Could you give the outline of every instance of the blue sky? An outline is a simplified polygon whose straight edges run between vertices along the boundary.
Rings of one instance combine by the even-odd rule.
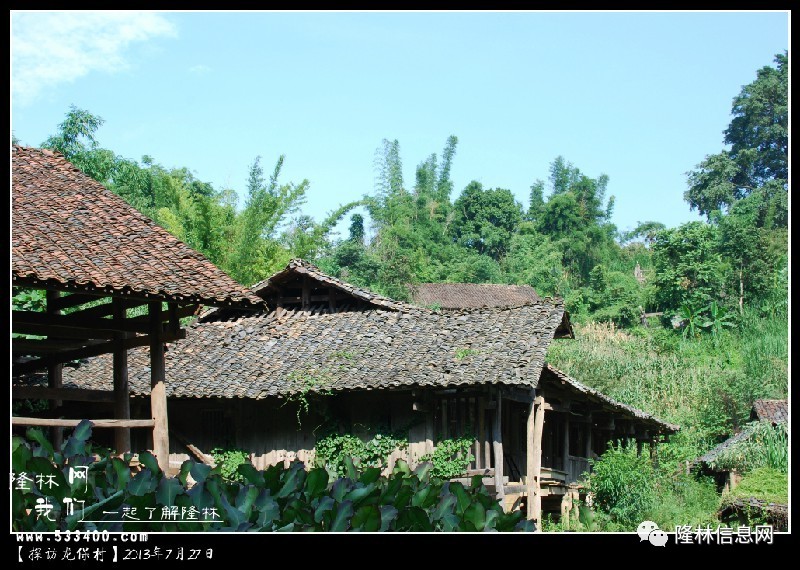
[[[167,167],[189,167],[199,179],[244,192],[249,165],[258,154],[268,172],[280,154],[286,155],[281,182],[311,181],[304,212],[318,219],[338,205],[374,191],[374,154],[383,139],[399,139],[407,188],[413,186],[415,166],[435,151],[439,156],[449,134],[460,139],[451,173],[456,195],[472,180],[511,190],[526,207],[532,182],[547,178],[549,165],[559,154],[590,176],[609,175],[608,193],[617,196],[613,220],[622,231],[641,221],[656,220],[672,226],[698,218],[683,200],[687,172],[709,154],[720,152],[733,97],[781,52],[789,48],[789,12],[423,12],[100,12],[66,13],[12,11],[12,131],[26,145],[37,146],[53,133],[72,103],[106,119],[98,134],[100,144],[122,156],[139,160],[145,153]]]

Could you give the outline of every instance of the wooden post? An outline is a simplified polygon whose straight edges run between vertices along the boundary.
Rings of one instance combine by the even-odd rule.
[[[505,501],[503,477],[503,465],[504,461],[503,456],[502,431],[502,390],[498,388],[497,395],[497,402],[495,412],[493,430],[493,444],[495,460],[494,469],[495,467],[495,480],[496,496],[505,511]]]
[[[63,364],[58,364],[48,367],[48,388],[62,388],[62,380]],[[46,290],[46,314],[61,314],[55,302],[61,296],[59,291]],[[57,427],[53,427],[50,431],[53,445],[56,450],[60,450],[63,440],[63,428]],[[61,400],[50,400],[48,403],[51,410],[59,407],[63,404]]]
[[[130,419],[130,406],[128,376],[128,367],[127,350],[120,343],[113,353],[114,414],[114,419]],[[115,431],[115,447],[118,455],[131,450],[130,428],[120,428]],[[124,320],[126,316],[125,299],[112,298],[113,310],[113,319],[119,321]],[[129,333],[123,332],[116,332],[115,337],[121,340],[129,337]]]
[[[169,466],[169,442],[167,404],[165,381],[164,345],[161,339],[161,301],[148,303],[148,308],[150,320],[150,353],[151,375],[151,413],[154,421],[153,436],[153,450],[160,467],[166,474]]]
[[[527,509],[526,513],[528,519],[533,519],[533,502],[535,494],[535,479],[534,475],[535,465],[534,441],[535,429],[535,416],[537,400],[535,397],[531,402],[526,427],[526,473]]]
[[[589,421],[586,425],[586,437],[585,456],[588,460],[592,458],[593,450],[593,426],[591,416],[589,413]]]
[[[533,490],[533,494],[532,501],[530,494],[528,499],[532,504],[532,511],[529,516],[535,521],[537,531],[541,531],[541,486],[540,481],[541,477],[542,455],[542,438],[544,421],[545,405],[545,401],[543,396],[538,396],[535,400],[535,409],[534,429],[532,446],[533,452],[533,464],[532,468]]]
[[[567,472],[568,476],[568,483],[572,482],[571,464],[570,463],[569,458],[570,428],[570,412],[564,412],[564,424],[562,448],[563,454],[563,471]]]
[[[491,465],[491,452],[485,419],[486,412],[485,403],[485,396],[481,395],[479,398],[479,435],[482,447],[483,457],[482,466],[488,469]]]
[[[308,309],[310,305],[310,281],[306,275],[303,275],[302,284],[302,309]]]
[[[652,437],[650,445],[650,455],[652,464],[654,468],[658,469],[658,461],[657,448],[658,434]]]
[[[432,454],[434,451],[434,439],[435,435],[434,432],[435,428],[434,424],[435,418],[434,420],[435,415],[433,410],[428,410],[425,415],[425,454]],[[435,409],[435,402],[433,406]]]
[[[336,305],[336,301],[335,296],[337,291],[338,290],[334,288],[330,288],[328,289],[329,301],[329,309],[331,313],[335,312]]]

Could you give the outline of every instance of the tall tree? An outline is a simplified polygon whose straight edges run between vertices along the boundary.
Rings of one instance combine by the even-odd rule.
[[[454,238],[459,244],[478,253],[487,255],[496,261],[500,260],[509,249],[512,236],[517,229],[522,219],[522,206],[515,201],[513,193],[509,190],[500,188],[484,190],[480,182],[472,181],[463,191],[454,204],[455,215],[451,231]]]
[[[759,215],[756,222],[759,227],[786,227],[788,223],[788,55],[784,53],[775,56],[776,67],[765,66],[757,72],[757,79],[745,86],[733,100],[731,124],[724,132],[724,143],[730,145],[730,149],[708,157],[688,174],[689,189],[685,193],[685,198],[692,208],[709,217],[716,211],[728,211],[738,200],[749,199],[758,203]]]

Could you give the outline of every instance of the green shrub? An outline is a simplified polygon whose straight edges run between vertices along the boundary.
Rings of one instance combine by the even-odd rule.
[[[306,471],[303,463],[295,462],[287,469],[280,464],[261,471],[248,462],[238,466],[237,471],[243,482],[225,480],[219,469],[186,460],[176,478],[167,477],[159,468],[155,457],[147,451],[139,454],[140,469],[131,469],[129,453],[121,459],[98,451],[90,442],[91,424],[84,419],[58,450],[54,450],[39,429],[28,429],[27,439],[16,436],[12,439],[12,473],[15,478],[11,493],[12,531],[99,530],[134,532],[171,531],[496,531],[533,530],[532,522],[522,520],[522,512],[505,513],[497,500],[490,495],[478,475],[469,487],[432,477],[430,463],[421,464],[413,472],[404,461],[398,461],[389,477],[381,476],[379,467],[357,470],[352,461],[345,461],[346,476],[332,479],[324,467]],[[166,507],[198,513],[214,512],[218,515],[195,520],[149,520],[143,516],[150,509],[158,516]],[[18,489],[23,473],[34,481],[33,473],[54,480],[54,486],[31,484]],[[68,483],[69,469],[83,466],[88,467],[87,478]],[[62,501],[66,497],[83,502],[83,511],[68,514]],[[120,522],[125,508],[137,510],[143,520]],[[53,507],[45,516],[36,509],[44,500]]]
[[[352,434],[330,434],[318,439],[315,446],[315,466],[328,468],[334,475],[343,476],[346,472],[346,458],[350,458],[358,466],[362,468],[376,467],[384,471],[388,466],[388,459],[391,453],[399,449],[405,449],[408,445],[408,439],[407,434],[399,433],[386,433],[380,432],[373,435],[367,442]]]
[[[467,434],[461,437],[441,440],[436,445],[432,454],[426,454],[419,459],[422,461],[430,461],[432,465],[432,473],[433,477],[449,478],[461,476],[466,472],[468,466],[474,459],[471,450],[475,440],[474,436]]]
[[[244,480],[238,472],[239,465],[250,462],[249,454],[245,451],[240,449],[231,449],[213,448],[210,453],[223,478],[228,481],[238,481],[243,482]]]
[[[596,507],[609,515],[613,521],[624,527],[634,528],[643,520],[647,520],[643,517],[654,505],[656,501],[655,476],[650,458],[646,454],[638,455],[635,443],[627,445],[619,443],[610,445],[599,459],[591,461],[593,467],[588,481],[590,490],[593,494]]]

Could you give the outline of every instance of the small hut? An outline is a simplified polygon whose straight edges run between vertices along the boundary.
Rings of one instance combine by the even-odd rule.
[[[47,294],[45,311],[19,310],[12,313],[12,399],[41,399],[50,401],[49,417],[12,417],[12,426],[38,425],[53,428],[54,440],[60,437],[60,428],[76,426],[79,420],[58,417],[64,401],[82,402],[83,417],[91,420],[99,403],[109,404],[111,419],[92,419],[95,428],[115,428],[115,447],[119,452],[131,450],[130,428],[149,428],[152,433],[147,445],[154,450],[162,469],[167,469],[169,448],[164,359],[165,344],[186,337],[180,318],[195,314],[201,304],[248,310],[265,306],[263,300],[234,281],[205,258],[69,163],[62,155],[48,150],[14,146],[12,150],[12,284],[15,288],[44,290]],[[110,356],[103,374],[110,380],[103,390],[63,388],[63,369],[80,360],[105,354]],[[147,353],[149,409],[137,419],[131,419],[127,353],[138,346]],[[146,307],[148,313],[136,316],[130,313],[138,307]],[[47,378],[44,385],[29,381],[37,375]]]

